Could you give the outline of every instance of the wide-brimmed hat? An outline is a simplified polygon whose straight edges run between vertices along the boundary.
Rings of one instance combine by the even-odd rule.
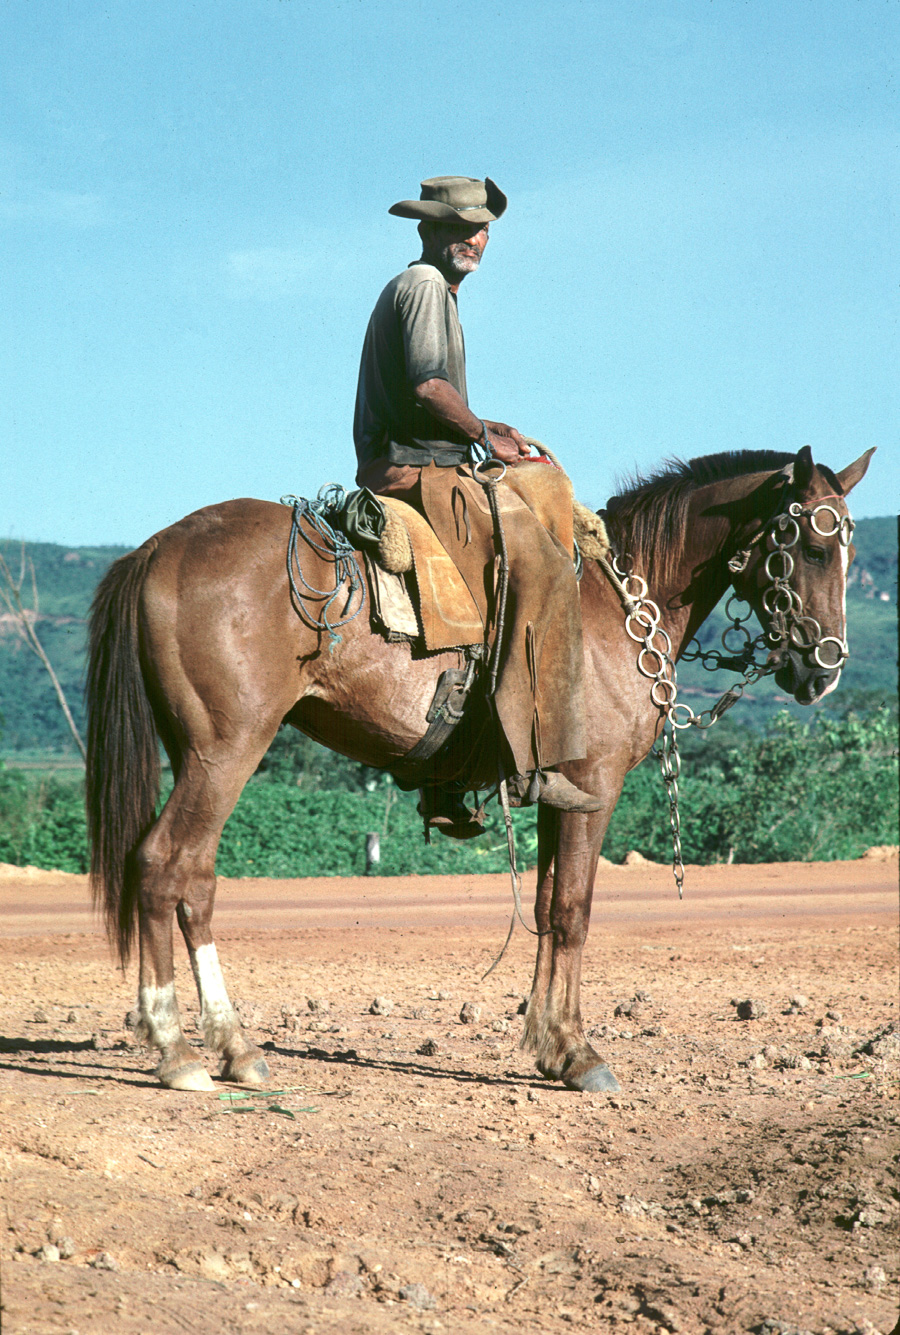
[[[445,176],[428,179],[421,183],[421,195],[419,200],[404,200],[393,205],[389,210],[392,215],[430,221],[445,221],[467,223],[489,223],[497,220],[506,209],[508,199],[490,178],[481,179],[456,176]]]

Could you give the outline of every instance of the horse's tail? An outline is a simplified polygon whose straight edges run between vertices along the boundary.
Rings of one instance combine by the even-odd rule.
[[[134,937],[138,884],[135,849],[155,818],[160,779],[160,763],[156,726],[141,667],[138,613],[140,596],[156,544],[154,539],[114,563],[96,590],[90,617],[90,649],[86,688],[88,723],[86,774],[86,810],[91,849],[91,887],[95,906],[103,908],[109,939],[116,944],[122,965],[128,961]]]

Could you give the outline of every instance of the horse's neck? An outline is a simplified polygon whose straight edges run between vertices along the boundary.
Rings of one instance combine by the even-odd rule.
[[[691,501],[683,552],[670,578],[651,593],[661,609],[662,623],[671,638],[675,657],[681,653],[727,590],[732,580],[727,563],[734,546],[734,535],[739,526],[723,513],[736,505],[740,510],[753,488],[753,481],[744,476],[698,489]],[[744,508],[743,524],[753,516]]]

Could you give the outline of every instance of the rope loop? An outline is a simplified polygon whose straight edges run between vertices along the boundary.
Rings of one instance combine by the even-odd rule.
[[[346,494],[339,484],[327,484],[321,488],[315,500],[289,495],[281,496],[281,503],[292,507],[292,520],[287,557],[287,567],[294,606],[301,618],[313,629],[330,637],[329,648],[332,653],[342,639],[337,629],[355,619],[363,609],[366,599],[366,587],[353,546],[342,532],[334,527],[332,522],[345,504]],[[305,578],[300,557],[300,538],[319,556],[334,567],[334,584],[332,588],[318,589]],[[330,611],[346,587],[346,599],[337,617],[332,619]],[[314,600],[325,600],[320,614],[316,615],[307,604]],[[355,596],[359,601],[352,611]]]

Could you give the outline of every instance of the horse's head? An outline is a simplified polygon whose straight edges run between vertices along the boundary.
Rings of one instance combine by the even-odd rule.
[[[801,704],[813,704],[836,688],[847,655],[846,586],[848,568],[855,552],[850,539],[854,528],[844,498],[865,474],[873,448],[838,473],[813,462],[810,447],[804,447],[784,470],[768,480],[768,507],[757,516],[764,524],[758,540],[751,545],[744,569],[736,571],[733,582],[737,593],[751,603],[764,628],[777,683]]]

